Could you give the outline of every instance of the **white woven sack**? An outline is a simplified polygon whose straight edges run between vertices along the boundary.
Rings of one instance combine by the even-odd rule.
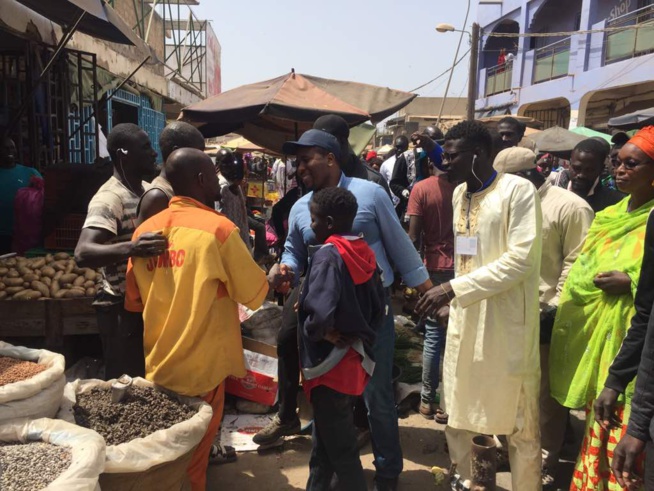
[[[0,442],[19,442],[23,443],[41,441],[59,446],[68,447],[72,454],[72,464],[47,487],[44,491],[99,491],[98,479],[104,468],[105,462],[105,443],[103,438],[95,432],[60,420],[42,418],[34,420],[19,419],[3,423],[0,427]]]
[[[106,456],[105,473],[122,473],[141,472],[160,464],[173,461],[186,454],[199,444],[206,432],[213,413],[210,405],[198,398],[182,396],[157,387],[152,383],[142,378],[133,378],[133,385],[141,387],[151,387],[163,390],[181,402],[195,409],[197,413],[190,419],[164,430],[157,431],[143,438],[138,438],[126,443],[107,446]],[[94,379],[87,380],[77,380],[66,385],[61,407],[57,417],[74,424],[73,407],[76,401],[76,394],[89,391],[95,387],[110,387],[115,380],[105,381]]]
[[[64,372],[65,360],[62,355],[45,350],[32,349],[13,345],[0,341],[0,356],[7,356],[34,362],[48,366],[44,371],[26,380],[0,386],[0,423],[17,418],[35,419],[40,418],[54,418],[60,406],[66,382]]]

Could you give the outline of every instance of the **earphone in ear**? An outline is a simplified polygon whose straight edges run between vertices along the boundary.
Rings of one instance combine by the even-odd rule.
[[[123,154],[123,155],[127,155],[128,153],[128,151],[122,148],[119,148],[118,151],[119,152]]]

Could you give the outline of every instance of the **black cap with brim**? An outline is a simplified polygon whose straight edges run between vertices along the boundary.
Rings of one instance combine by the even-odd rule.
[[[350,133],[349,127],[345,119],[337,115],[331,114],[319,117],[314,123],[313,129],[317,129],[325,131],[342,140],[348,140]]]
[[[335,155],[338,160],[340,158],[341,148],[338,140],[336,137],[325,131],[316,129],[311,129],[302,134],[298,141],[289,141],[285,143],[282,148],[284,153],[288,155],[296,155],[299,147],[319,147]]]

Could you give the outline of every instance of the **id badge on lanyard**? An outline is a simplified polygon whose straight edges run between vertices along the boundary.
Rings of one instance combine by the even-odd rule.
[[[478,240],[477,236],[474,236],[457,234],[455,238],[455,254],[467,256],[476,256],[478,253]],[[471,204],[469,200],[466,221],[466,228],[468,235],[470,232],[470,208]],[[468,200],[472,199],[469,195]]]
[[[461,255],[472,256],[476,256],[478,253],[478,238],[474,236],[457,235],[455,238],[455,254]]]

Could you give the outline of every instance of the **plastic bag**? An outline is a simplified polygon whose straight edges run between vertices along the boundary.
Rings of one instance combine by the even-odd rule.
[[[265,227],[266,235],[266,240],[268,247],[272,247],[278,242],[278,238],[276,233],[270,221],[266,222],[266,229]]]
[[[39,350],[16,346],[0,341],[0,356],[7,356],[33,362],[47,366],[46,370],[26,380],[0,386],[0,422],[11,419],[20,418],[29,418],[54,417],[59,409],[66,381],[64,373],[65,365],[65,360],[62,355],[45,350]]]
[[[41,441],[59,446],[68,447],[72,453],[72,462],[70,467],[66,470],[44,490],[49,491],[90,491],[99,490],[98,479],[104,468],[105,460],[105,443],[103,438],[95,432],[63,421],[44,418],[33,420],[19,419],[3,423],[0,427],[0,442],[26,442]]]
[[[139,438],[123,444],[107,446],[106,456],[105,473],[136,473],[145,471],[156,466],[174,461],[193,451],[205,434],[212,416],[212,408],[201,399],[181,396],[157,387],[152,383],[142,378],[134,378],[133,385],[141,387],[154,387],[167,393],[176,399],[198,411],[193,417],[188,420],[164,430],[159,430],[144,438]],[[75,423],[73,408],[76,401],[76,394],[89,391],[95,387],[110,387],[115,380],[105,381],[92,379],[90,380],[80,380],[67,384],[64,391],[64,395],[58,418],[62,419],[71,423]]]
[[[44,204],[44,179],[32,175],[29,185],[18,190],[14,199],[14,221],[12,251],[22,254],[29,249],[37,246],[41,243],[42,235],[42,220]]]

